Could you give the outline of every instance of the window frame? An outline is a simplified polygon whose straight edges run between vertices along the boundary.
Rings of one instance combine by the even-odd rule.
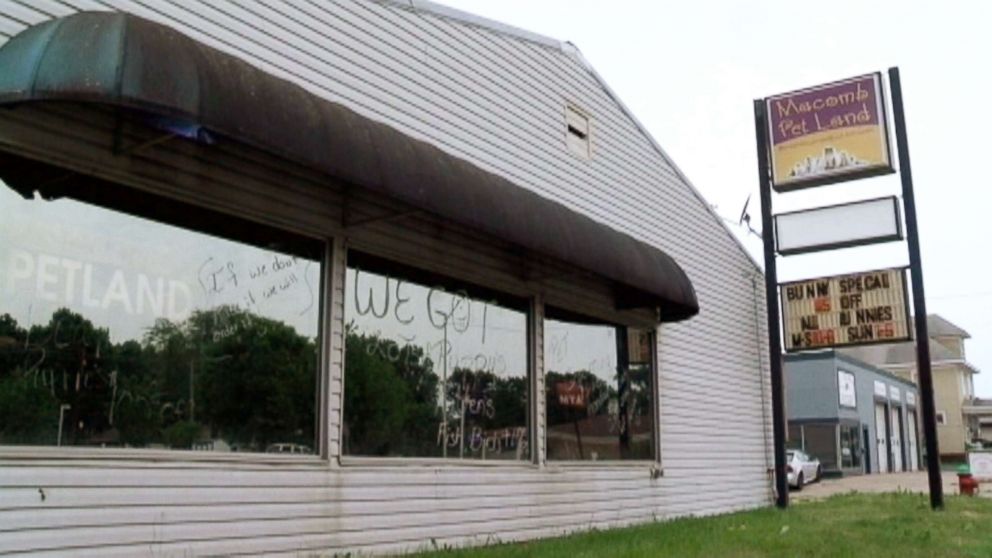
[[[543,403],[546,378],[543,359],[539,359],[544,334],[545,310],[545,289],[529,281],[517,287],[476,277],[459,268],[447,269],[435,261],[418,268],[425,274],[436,275],[527,302],[526,358],[529,390],[528,433],[531,441],[528,459],[517,461],[493,461],[426,458],[345,456],[342,450],[344,368],[347,357],[343,345],[344,312],[338,309],[346,277],[349,240],[347,230],[286,218],[282,214],[265,215],[236,211],[230,205],[211,197],[190,197],[181,192],[134,185],[129,179],[118,178],[107,180],[76,174],[80,181],[97,181],[111,187],[119,196],[94,200],[68,191],[67,196],[79,202],[155,223],[238,242],[251,243],[233,236],[211,231],[210,227],[196,227],[134,209],[136,200],[143,198],[187,208],[238,225],[260,225],[281,233],[316,243],[322,246],[317,333],[319,351],[316,374],[316,415],[314,454],[256,453],[134,448],[102,448],[79,446],[0,445],[0,459],[72,462],[153,462],[175,467],[232,468],[276,465],[308,469],[362,466],[501,467],[509,469],[608,468],[650,468],[653,477],[663,476],[661,442],[662,432],[657,343],[659,334],[658,323],[645,316],[627,316],[611,306],[576,300],[549,292],[553,307],[603,323],[647,330],[652,348],[650,352],[650,376],[653,459],[584,461],[547,459],[547,411]],[[362,242],[360,251],[410,267],[410,259]],[[333,391],[339,374],[341,393]]]
[[[61,197],[89,206],[143,220],[154,225],[170,227],[252,246],[259,246],[225,233],[228,228],[262,226],[278,234],[319,245],[320,283],[318,287],[317,362],[314,378],[315,399],[314,454],[250,452],[218,452],[191,450],[76,446],[28,445],[0,445],[0,460],[50,460],[62,462],[153,462],[171,466],[198,468],[268,465],[281,465],[325,468],[329,463],[328,404],[331,369],[330,350],[332,342],[328,320],[333,303],[334,246],[327,234],[307,228],[289,228],[275,219],[261,219],[249,214],[237,214],[219,204],[201,200],[194,202],[175,196],[149,191],[118,180],[106,181],[73,173],[68,188],[59,187]],[[191,220],[207,216],[216,228],[223,228],[224,232],[211,232],[211,226],[198,227],[184,222],[187,218],[168,213],[176,207],[195,215]],[[143,202],[153,201],[159,211],[163,205],[169,208],[162,213],[150,216],[150,211],[140,211]],[[0,180],[0,188],[16,189]]]
[[[658,328],[647,328],[638,324],[616,322],[593,315],[569,310],[552,305],[566,314],[582,315],[585,319],[600,321],[604,325],[647,330],[651,347],[650,356],[650,417],[652,421],[652,457],[647,459],[585,460],[564,459],[560,460],[547,458],[547,441],[548,429],[546,408],[544,415],[544,429],[542,443],[544,450],[542,458],[545,465],[551,469],[560,468],[564,469],[573,468],[583,469],[594,468],[641,468],[649,467],[658,476],[663,476],[663,464],[661,452],[661,432],[660,401],[657,342]],[[541,398],[546,397],[547,382],[546,373],[546,362],[540,363],[542,374]],[[542,321],[540,331],[542,346],[544,342],[545,324],[548,319],[546,312],[542,312]]]

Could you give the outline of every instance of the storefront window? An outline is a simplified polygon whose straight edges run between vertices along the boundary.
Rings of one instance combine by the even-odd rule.
[[[321,261],[323,244],[105,184],[96,189],[89,183],[63,185],[76,199],[13,189],[0,185],[0,444],[310,454],[315,448]]]
[[[527,302],[410,269],[357,253],[350,253],[346,279],[345,302],[346,336],[343,448],[345,456],[418,457],[484,460],[529,460],[528,401]]]
[[[545,381],[547,408],[547,456],[549,460],[649,460],[654,458],[654,426],[652,406],[652,337],[646,332],[627,327],[582,320],[568,316],[549,307],[544,325]]]
[[[803,424],[803,436],[805,443],[805,452],[811,456],[819,459],[824,470],[834,470],[838,467],[837,450],[837,432],[838,426],[835,422],[825,424]]]
[[[804,450],[803,428],[801,424],[793,423],[788,423],[788,432],[786,446],[787,448]]]
[[[859,425],[847,425],[841,424],[840,430],[841,468],[857,468],[861,467],[862,459],[862,449],[860,428]]]

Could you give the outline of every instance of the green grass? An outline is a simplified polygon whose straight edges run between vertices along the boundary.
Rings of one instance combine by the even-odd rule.
[[[561,538],[467,549],[431,551],[417,556],[422,557],[454,558],[459,557],[501,558],[520,557],[574,558],[614,556],[633,557],[756,557],[781,556],[850,557],[854,556],[911,558],[952,557],[992,557],[992,499],[946,496],[944,511],[931,512],[927,495],[904,493],[880,494],[851,494],[832,496],[822,501],[795,503],[786,511],[769,508],[705,518],[687,518],[623,529],[589,532]]]

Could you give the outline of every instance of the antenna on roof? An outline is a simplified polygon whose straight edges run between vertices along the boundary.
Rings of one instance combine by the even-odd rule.
[[[751,225],[751,217],[748,212],[748,208],[751,197],[751,194],[749,194],[742,209],[738,225],[741,226],[746,226],[749,232],[762,239],[762,233],[754,229]]]
[[[750,216],[747,212],[749,202],[751,198],[751,194],[749,194],[746,200],[741,213],[739,221],[739,226],[746,222],[750,225]]]

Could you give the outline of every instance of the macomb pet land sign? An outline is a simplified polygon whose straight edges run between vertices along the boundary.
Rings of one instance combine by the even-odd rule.
[[[884,92],[879,72],[770,97],[765,100],[767,117],[773,188],[779,192],[893,172],[885,113]]]
[[[785,350],[789,352],[836,347],[907,341],[912,339],[906,287],[905,267],[811,279],[781,284],[781,300]]]

